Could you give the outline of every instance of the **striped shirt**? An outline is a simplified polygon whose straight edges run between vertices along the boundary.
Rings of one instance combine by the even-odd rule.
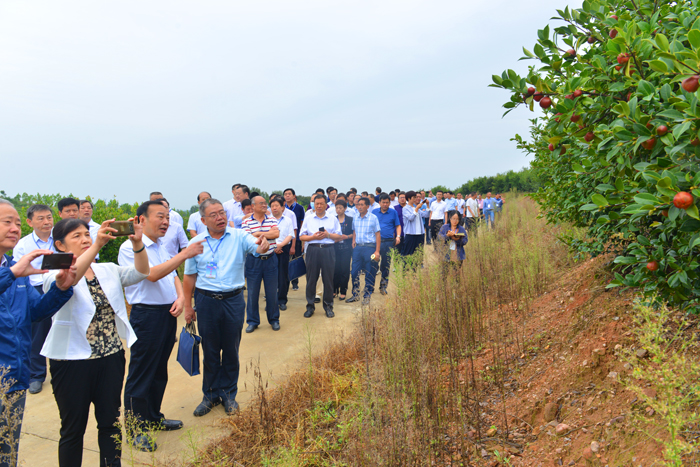
[[[261,223],[255,219],[254,215],[243,221],[241,228],[251,234],[258,232],[268,232],[274,226],[278,226],[277,220],[272,216],[266,214],[263,222]],[[264,255],[260,255],[263,256],[273,253],[276,247],[277,239],[268,239],[269,245],[269,251]]]
[[[376,233],[381,230],[378,218],[373,214],[368,212],[364,217],[359,215],[353,218],[353,229],[355,233],[355,243],[358,244],[372,243],[372,244],[376,243]]]

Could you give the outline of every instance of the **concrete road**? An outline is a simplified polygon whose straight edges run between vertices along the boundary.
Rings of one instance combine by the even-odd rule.
[[[263,375],[273,385],[299,366],[304,357],[309,355],[309,341],[313,350],[322,348],[327,341],[336,339],[355,325],[361,308],[357,303],[347,304],[336,299],[334,307],[335,318],[327,319],[320,304],[316,304],[316,313],[309,319],[303,317],[305,306],[304,290],[305,282],[302,277],[299,291],[292,291],[290,287],[288,309],[281,312],[281,330],[275,333],[264,319],[264,298],[260,299],[261,317],[264,323],[252,334],[243,334],[240,350],[241,370],[239,385],[238,401],[243,407],[254,394],[255,380],[253,367],[259,363]],[[177,342],[169,363],[169,383],[165,394],[162,411],[167,418],[183,420],[185,427],[178,431],[157,433],[158,450],[152,454],[131,451],[127,445],[123,447],[123,465],[153,465],[155,459],[165,465],[179,465],[185,460],[192,457],[192,446],[203,444],[225,434],[226,430],[219,422],[226,417],[222,406],[218,406],[209,414],[201,418],[193,417],[193,411],[202,398],[201,386],[202,376],[189,377],[176,360]],[[35,467],[56,466],[60,424],[58,410],[48,379],[41,394],[28,395],[19,452],[20,465]],[[84,439],[83,466],[99,465],[96,424],[92,411]],[[382,300],[378,290],[373,297],[373,304]],[[182,316],[179,321],[178,334],[184,325]]]

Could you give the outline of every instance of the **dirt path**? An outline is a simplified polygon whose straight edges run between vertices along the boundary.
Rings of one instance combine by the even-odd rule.
[[[237,401],[243,406],[251,399],[255,385],[255,377],[251,367],[259,361],[263,376],[274,384],[300,365],[311,349],[321,349],[327,341],[338,338],[353,327],[357,320],[361,308],[355,304],[350,305],[336,300],[334,309],[336,314],[334,319],[326,318],[321,306],[317,303],[315,315],[309,319],[304,318],[305,305],[304,292],[305,282],[301,278],[299,291],[290,290],[288,310],[281,312],[281,331],[273,332],[268,324],[263,324],[252,334],[243,334],[240,350],[241,371]],[[158,450],[152,454],[133,452],[125,445],[123,465],[152,465],[155,459],[165,465],[180,465],[184,460],[192,458],[193,446],[223,435],[225,429],[218,423],[226,417],[220,405],[205,417],[195,418],[192,413],[202,398],[201,386],[202,376],[189,377],[177,362],[175,348],[169,363],[169,381],[163,404],[163,413],[169,418],[182,420],[185,426],[182,430],[171,432],[160,432],[157,436]],[[42,392],[36,395],[28,395],[20,446],[20,465],[36,467],[57,465],[57,447],[59,438],[60,420],[48,378]],[[85,437],[83,465],[99,465],[96,422],[91,412]],[[373,302],[381,301],[381,295],[377,292],[373,297]],[[261,298],[261,312],[264,321],[264,299]],[[181,317],[177,334],[185,323]]]

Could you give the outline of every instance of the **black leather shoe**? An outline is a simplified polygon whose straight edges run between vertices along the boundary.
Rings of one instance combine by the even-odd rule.
[[[254,332],[257,327],[256,325],[251,324],[249,325],[248,325],[245,331],[246,333],[250,333]]]
[[[37,394],[41,392],[43,387],[43,382],[41,381],[31,381],[29,387],[28,392],[31,394]]]
[[[283,311],[287,310],[287,305],[285,304],[279,304],[279,309]]]
[[[194,416],[200,417],[207,414],[217,405],[221,403],[220,399],[215,399],[217,400],[212,401],[205,397],[202,401],[197,407],[194,412]]]
[[[159,429],[166,431],[173,431],[181,429],[184,426],[182,420],[161,419]]]
[[[305,311],[304,316],[305,318],[309,318],[314,314],[314,310],[307,308],[306,313]]]
[[[325,312],[327,317],[329,318],[333,318],[335,316],[333,311],[331,310],[326,310],[326,312]]]
[[[145,452],[151,452],[156,451],[157,447],[156,442],[152,439],[145,435],[137,435],[134,439],[132,443],[135,448],[140,451]]]
[[[346,299],[346,303],[351,303],[356,302],[360,300],[359,296],[353,296],[351,297]]]
[[[297,291],[295,290],[299,290],[299,289],[298,285],[293,285],[292,290]]]
[[[319,303],[321,302],[321,298],[317,297],[314,298],[314,303]]]
[[[279,322],[273,322],[271,326],[273,331],[278,331],[280,330],[280,326]]]
[[[239,406],[237,402],[234,400],[225,399],[227,400],[224,400],[224,406],[226,414],[230,415],[239,410]]]
[[[383,295],[387,295],[387,288],[385,287],[380,287],[380,293]]]

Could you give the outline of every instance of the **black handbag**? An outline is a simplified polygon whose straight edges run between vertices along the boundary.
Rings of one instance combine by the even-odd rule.
[[[290,261],[288,269],[289,275],[289,280],[291,281],[299,278],[306,275],[306,267],[305,262],[303,256],[300,256]]]

